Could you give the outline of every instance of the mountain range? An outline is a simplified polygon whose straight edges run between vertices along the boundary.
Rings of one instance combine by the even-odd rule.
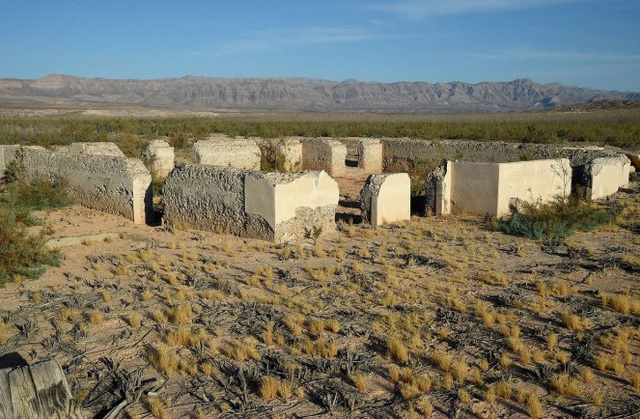
[[[134,106],[176,109],[252,110],[279,111],[415,113],[492,113],[522,111],[553,108],[597,100],[640,100],[640,93],[629,93],[568,86],[557,83],[541,84],[529,79],[518,79],[507,82],[484,82],[473,84],[462,82],[435,83],[402,81],[393,83],[365,82],[351,79],[340,82],[324,80],[299,78],[212,78],[191,76],[165,79],[121,79],[83,78],[64,75],[49,75],[38,79],[0,79],[0,104],[96,106]]]

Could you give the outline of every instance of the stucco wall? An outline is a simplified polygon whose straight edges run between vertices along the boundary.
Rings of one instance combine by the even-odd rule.
[[[40,147],[3,147],[5,166],[12,161],[20,161],[27,179],[40,177],[48,179],[63,178],[67,181],[69,195],[74,203],[109,213],[119,215],[131,220],[138,224],[145,224],[152,206],[152,198],[151,177],[148,170],[139,159],[90,154],[77,154],[73,155],[52,152]]]

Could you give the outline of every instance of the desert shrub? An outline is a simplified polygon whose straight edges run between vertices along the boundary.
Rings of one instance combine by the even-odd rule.
[[[564,238],[569,236],[576,230],[588,231],[602,224],[609,222],[611,218],[607,212],[596,207],[592,204],[584,201],[574,196],[566,197],[557,196],[553,201],[546,203],[538,201],[531,203],[523,203],[522,209],[511,206],[511,214],[510,219],[497,221],[494,226],[503,233],[535,239],[552,238]]]
[[[269,140],[260,145],[261,155],[261,171],[280,172],[285,172],[285,162],[286,156],[279,150],[279,141]]]
[[[26,182],[21,176],[19,171],[13,171],[15,181],[8,184],[6,190],[0,197],[0,286],[16,278],[35,279],[44,273],[46,265],[58,266],[61,259],[60,251],[49,249],[45,246],[47,235],[51,232],[44,227],[38,235],[29,235],[25,227],[44,224],[41,220],[32,215],[31,211],[55,208],[70,204],[66,191],[66,182],[62,180],[57,180],[52,183],[44,179],[39,178],[30,183]]]
[[[45,228],[39,235],[29,235],[24,224],[16,219],[16,213],[0,206],[0,286],[17,278],[30,279],[35,279],[44,273],[46,265],[53,266],[59,266],[61,259],[61,253],[57,250],[48,249],[45,245],[47,232]]]

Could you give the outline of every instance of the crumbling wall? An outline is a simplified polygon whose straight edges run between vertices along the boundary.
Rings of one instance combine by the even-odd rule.
[[[347,146],[338,141],[330,139],[321,139],[316,138],[312,139],[306,139],[302,141],[302,152],[303,158],[302,169],[307,170],[323,170],[332,176],[343,176],[346,170],[346,166]]]
[[[52,181],[58,178],[64,178],[67,183],[69,196],[74,203],[87,207],[122,216],[131,220],[138,224],[144,224],[150,214],[152,203],[151,177],[148,170],[139,159],[91,154],[66,154],[52,152],[41,147],[6,147],[2,148],[5,168],[10,162],[17,162],[26,179],[44,178]]]
[[[275,241],[284,241],[302,237],[314,226],[326,231],[335,229],[335,210],[339,197],[337,183],[324,172],[280,173],[270,173],[191,164],[178,164],[165,182],[163,189],[165,205],[164,223],[170,227],[195,229]]]
[[[470,141],[462,140],[451,140],[431,141],[404,139],[382,139],[383,149],[383,168],[385,172],[393,172],[406,170],[411,167],[423,167],[425,171],[433,170],[448,160],[457,161],[496,163],[563,158],[569,159],[572,167],[584,165],[596,157],[612,156],[616,153],[599,147],[559,147],[554,145],[544,144]]]
[[[497,163],[449,162],[443,167],[440,179],[432,182],[435,188],[440,188],[439,195],[436,190],[433,195],[438,197],[432,207],[428,207],[427,210],[435,209],[436,214],[463,213],[502,216],[509,214],[509,205],[514,198],[530,202],[538,201],[545,202],[553,199],[558,195],[567,196],[571,189],[572,170],[568,159],[551,159],[519,162]]]
[[[605,197],[617,192],[620,187],[626,186],[629,182],[629,175],[631,162],[624,154],[612,157],[603,157],[594,159],[586,165],[583,174],[584,177],[582,182],[585,186],[585,199],[596,199]]]
[[[125,157],[124,153],[119,148],[116,144],[108,142],[81,142],[77,143],[72,143],[68,148],[68,155],[99,155],[117,157]]]
[[[360,194],[360,199],[363,222],[376,226],[410,219],[411,207],[410,197],[411,191],[410,179],[407,173],[396,173],[394,174],[373,174],[368,177]]]
[[[279,142],[276,146],[279,157],[285,159],[281,167],[287,172],[297,172],[302,170],[303,158],[303,148],[302,144],[298,139],[292,138],[288,138]]]
[[[174,148],[169,145],[166,141],[158,140],[152,140],[149,144],[145,152],[145,156],[150,165],[150,171],[153,177],[157,179],[162,179],[166,178],[173,168],[175,163],[175,155]]]
[[[379,139],[362,139],[358,141],[356,149],[358,157],[358,167],[366,173],[383,173],[383,145]]]
[[[194,154],[195,162],[200,164],[250,170],[260,170],[261,152],[258,146],[253,140],[245,139],[222,138],[213,136],[208,139],[196,142],[194,146]]]

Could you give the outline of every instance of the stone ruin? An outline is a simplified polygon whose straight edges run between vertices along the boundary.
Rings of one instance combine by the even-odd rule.
[[[152,141],[145,154],[155,178],[167,177],[164,189],[164,223],[169,227],[198,229],[277,241],[284,241],[311,235],[313,227],[327,231],[335,229],[335,210],[338,204],[338,185],[330,176],[344,176],[348,169],[371,174],[359,196],[363,221],[375,226],[409,219],[411,182],[407,173],[393,173],[422,165],[429,170],[425,182],[426,212],[435,214],[466,213],[506,215],[513,199],[545,201],[580,190],[587,199],[596,199],[610,195],[628,183],[630,171],[640,160],[635,154],[615,149],[558,147],[536,144],[486,143],[471,141],[445,141],[435,142],[414,140],[360,139],[357,144],[358,169],[346,168],[347,146],[336,140],[323,138],[306,139],[290,138],[274,142],[286,173],[260,173],[261,151],[253,140],[213,137],[195,144],[194,155],[197,164],[182,164],[174,168],[174,150],[165,141]],[[139,159],[126,158],[113,143],[74,143],[66,153],[48,151],[41,147],[0,146],[0,175],[12,162],[20,164],[27,179],[65,177],[69,184],[69,195],[75,203],[125,217],[137,223],[147,222],[152,211],[151,174]]]
[[[279,242],[307,236],[312,233],[312,228],[320,229],[324,232],[335,229],[335,212],[339,196],[337,183],[323,171],[292,173],[263,172],[193,164],[179,164],[171,173],[163,187],[165,206],[164,222],[167,227],[180,229],[187,228],[231,234],[243,237],[264,239]]]
[[[105,212],[122,216],[138,224],[145,224],[151,213],[152,201],[151,175],[140,159],[114,155],[114,147],[104,145],[77,147],[73,144],[69,147],[70,153],[57,153],[35,146],[0,146],[0,174],[4,174],[7,167],[12,163],[17,164],[27,180],[42,178],[52,181],[63,177],[67,182],[69,196],[74,203]]]
[[[375,227],[386,224],[410,219],[411,211],[410,195],[411,189],[410,179],[407,173],[396,173],[394,174],[373,174],[369,176],[360,194],[360,199],[363,222],[368,223]]]
[[[194,159],[197,164],[230,167],[238,169],[253,170],[260,170],[261,166],[261,152],[258,146],[253,140],[247,139],[240,139],[212,136],[209,139],[196,142],[194,146]]]
[[[166,141],[158,140],[152,140],[145,151],[145,157],[149,163],[151,175],[155,179],[165,179],[174,168],[175,157],[174,148],[169,145]]]

